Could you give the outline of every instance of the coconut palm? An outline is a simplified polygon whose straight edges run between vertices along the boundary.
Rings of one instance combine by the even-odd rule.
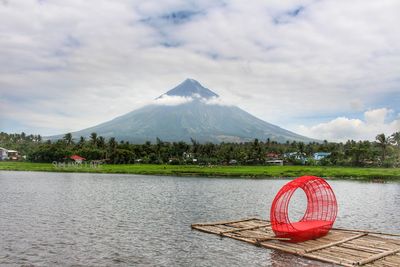
[[[94,132],[90,134],[90,136],[91,144],[94,146],[92,147],[97,147],[97,140],[98,142],[97,137],[97,133]]]
[[[105,148],[106,144],[105,139],[103,136],[99,136],[97,140],[97,146],[100,148]]]
[[[382,163],[385,160],[387,147],[390,145],[390,137],[386,137],[384,133],[380,134],[379,133],[376,137],[377,145],[381,148],[382,152]]]
[[[111,137],[108,142],[108,146],[111,153],[114,152],[117,147],[118,144],[115,138],[113,137]]]
[[[66,133],[68,134],[65,134],[63,138],[67,146],[71,145],[73,141],[72,136],[72,134],[70,133]]]
[[[77,144],[78,147],[81,148],[83,147],[86,141],[84,137],[82,136],[80,136],[79,142]]]
[[[391,135],[391,139],[392,143],[396,145],[399,149],[400,147],[400,132],[396,132]]]

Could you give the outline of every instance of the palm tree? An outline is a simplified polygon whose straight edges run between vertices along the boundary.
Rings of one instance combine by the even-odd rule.
[[[78,143],[79,144],[77,144],[79,148],[82,148],[84,145],[86,141],[84,137],[82,136],[81,135]]]
[[[108,142],[109,149],[111,153],[114,152],[118,144],[116,141],[117,140],[113,137],[111,137]]]
[[[90,136],[91,144],[95,147],[97,147],[97,140],[98,142],[97,137],[97,133],[94,132],[90,134]]]
[[[97,140],[97,146],[100,148],[104,148],[105,146],[105,138],[103,136],[99,136]]]
[[[67,146],[71,145],[73,141],[72,136],[72,134],[70,133],[66,133],[68,134],[65,134],[63,138]]]
[[[398,165],[400,162],[400,132],[396,132],[392,134],[391,137],[392,144],[397,146],[398,150],[397,152],[398,156],[398,163],[399,161]]]
[[[392,143],[396,145],[399,149],[400,147],[400,132],[396,132],[391,135],[391,139]]]
[[[386,156],[386,151],[389,144],[390,146],[390,137],[386,137],[384,133],[380,134],[379,133],[376,137],[377,143],[380,148],[381,148],[382,152],[382,162],[384,161]]]
[[[297,142],[297,146],[298,152],[302,155],[303,155],[305,151],[305,143],[303,142],[299,142],[298,144]]]

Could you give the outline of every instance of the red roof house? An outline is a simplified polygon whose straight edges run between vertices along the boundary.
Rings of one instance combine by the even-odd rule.
[[[71,158],[69,159],[71,159],[78,163],[83,163],[81,162],[87,159],[85,158],[84,158],[78,155],[73,155],[69,157]]]

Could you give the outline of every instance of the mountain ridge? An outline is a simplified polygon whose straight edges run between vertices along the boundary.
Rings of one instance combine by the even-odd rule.
[[[72,133],[73,138],[88,137],[93,132],[106,138],[114,137],[118,140],[128,141],[134,143],[143,143],[147,141],[154,141],[158,138],[164,141],[173,142],[183,141],[189,142],[193,139],[201,143],[210,142],[214,143],[227,142],[247,142],[255,139],[264,140],[268,139],[279,142],[294,141],[311,142],[316,140],[299,135],[262,120],[236,106],[231,106],[216,104],[212,104],[212,99],[220,99],[220,96],[209,89],[202,86],[197,80],[187,79],[182,83],[156,98],[153,103],[132,111],[106,122]],[[178,97],[185,98],[184,102],[172,105],[166,105],[158,103],[160,99],[165,99],[171,97]],[[63,135],[51,136],[50,139],[60,139]]]

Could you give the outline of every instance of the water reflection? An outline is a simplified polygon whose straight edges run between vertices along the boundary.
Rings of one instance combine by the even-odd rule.
[[[304,259],[300,261],[297,260],[299,259],[297,256],[290,254],[274,250],[273,249],[270,253],[270,266],[275,267],[299,266],[306,266],[310,267],[317,266],[324,266],[328,265],[326,263],[318,262],[310,260],[308,261]],[[333,264],[329,264],[330,267]]]
[[[11,172],[0,172],[0,265],[10,264],[15,265],[31,264],[36,265],[103,265],[124,266],[128,265],[157,266],[281,266],[308,265],[323,266],[324,264],[275,251],[257,247],[237,241],[190,230],[190,223],[197,222],[231,219],[255,216],[269,218],[269,206],[278,190],[287,180],[254,180],[168,177],[124,175]],[[368,229],[400,233],[400,183],[377,184],[346,181],[330,181],[338,199],[339,211],[336,226]],[[305,211],[300,208],[297,212]]]

